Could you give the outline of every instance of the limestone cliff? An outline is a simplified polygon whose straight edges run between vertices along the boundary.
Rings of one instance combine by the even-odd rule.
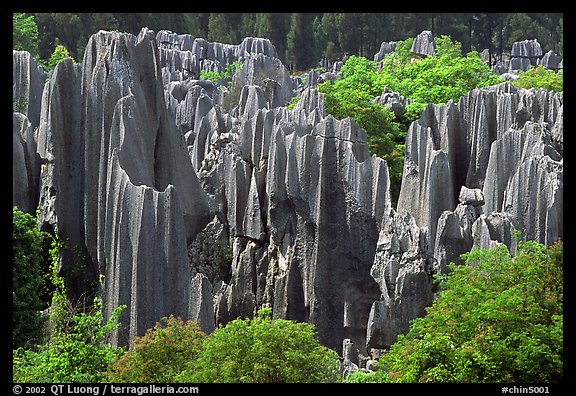
[[[503,243],[515,249],[512,231],[521,230],[527,238],[550,244],[563,235],[563,93],[520,89],[507,84],[473,90],[459,100],[442,106],[430,105],[407,132],[404,174],[397,208],[392,207],[387,162],[369,154],[366,132],[351,119],[338,120],[325,113],[323,96],[311,82],[304,87],[291,77],[268,40],[248,37],[237,47],[164,31],[155,33],[145,28],[137,35],[100,31],[89,39],[82,64],[61,61],[40,90],[37,83],[20,83],[45,78],[24,54],[14,52],[14,98],[30,97],[28,108],[15,109],[13,120],[14,204],[24,203],[30,211],[38,201],[44,227],[52,227],[71,248],[61,252],[62,270],[77,297],[92,287],[102,296],[107,314],[120,304],[127,304],[115,342],[125,344],[170,313],[198,321],[206,332],[239,316],[251,316],[260,305],[270,305],[274,317],[314,323],[321,343],[342,353],[353,349],[358,360],[367,359],[371,348],[388,348],[415,317],[422,316],[436,291],[431,277],[472,247]],[[230,62],[243,62],[228,88],[198,78],[201,70],[223,71]],[[301,98],[292,111],[285,106],[297,93]]]

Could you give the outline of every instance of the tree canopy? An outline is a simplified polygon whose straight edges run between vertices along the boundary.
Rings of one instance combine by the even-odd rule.
[[[561,382],[563,378],[563,247],[561,241],[549,247],[532,241],[521,242],[514,257],[503,244],[490,249],[475,249],[463,255],[466,265],[451,266],[452,272],[440,279],[442,290],[424,317],[413,320],[407,335],[398,335],[398,340],[377,364],[378,371],[368,374],[352,374],[349,382],[477,382],[542,383]]]
[[[275,46],[283,64],[292,65],[294,70],[306,70],[314,66],[323,58],[335,60],[351,55],[356,55],[372,58],[383,41],[398,41],[417,36],[422,30],[431,30],[435,36],[448,35],[461,44],[464,52],[489,50],[492,56],[497,56],[511,49],[513,42],[536,37],[546,51],[550,50],[563,54],[563,13],[557,13],[36,13],[28,14],[18,13],[18,18],[14,18],[14,45],[29,45],[30,40],[36,40],[30,17],[37,23],[37,52],[29,51],[47,61],[58,44],[65,45],[72,58],[81,61],[89,36],[101,29],[123,31],[137,34],[143,26],[156,31],[166,29],[181,34],[186,33],[212,41],[239,44],[244,37],[251,36],[269,38]]]

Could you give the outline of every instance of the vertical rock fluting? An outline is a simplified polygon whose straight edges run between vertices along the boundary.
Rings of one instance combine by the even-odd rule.
[[[34,213],[38,205],[39,193],[40,158],[37,153],[38,135],[38,129],[40,122],[41,103],[45,80],[48,76],[36,63],[33,57],[27,51],[13,51],[13,167],[13,204],[17,206],[22,210],[29,213]]]
[[[512,230],[519,230],[525,239],[533,239],[543,243],[552,243],[563,235],[562,214],[563,168],[562,153],[562,122],[563,94],[541,90],[526,90],[505,83],[471,91],[456,104],[450,102],[443,106],[429,105],[420,119],[411,125],[407,136],[404,172],[397,212],[413,214],[418,225],[428,230],[440,269],[445,271],[445,265],[474,245],[480,246],[480,233],[474,240],[473,223],[479,216],[483,222],[494,213],[502,213]],[[464,189],[480,190],[484,199],[455,207],[456,195]],[[502,235],[489,226],[492,241],[505,242]],[[510,238],[506,238],[507,245],[511,246]]]
[[[325,113],[323,97],[312,85],[300,92],[300,100],[292,111],[285,107],[295,92],[290,78],[269,40],[248,38],[236,47],[163,31],[156,34],[145,28],[137,35],[101,31],[90,38],[82,64],[60,62],[44,88],[36,125],[30,111],[13,113],[15,203],[36,194],[43,223],[52,227],[72,248],[62,253],[62,270],[77,297],[93,284],[103,298],[107,315],[119,304],[129,305],[121,319],[124,326],[113,341],[124,345],[169,313],[198,321],[206,332],[239,316],[250,316],[264,303],[272,307],[274,317],[314,323],[321,343],[357,359],[366,359],[370,348],[388,348],[433,301],[432,276],[473,246],[488,247],[497,242],[515,248],[512,232],[520,229],[525,237],[550,244],[562,236],[563,146],[563,94],[520,89],[507,84],[473,90],[459,100],[442,106],[429,105],[407,133],[404,173],[397,209],[392,208],[387,163],[368,153],[366,132],[351,119],[337,120]],[[201,69],[219,71],[238,59],[244,63],[227,90],[205,80],[197,80]],[[14,85],[26,80],[25,55],[14,54]],[[104,276],[103,285],[96,284],[100,274]],[[36,193],[27,186],[39,183]]]
[[[182,138],[166,108],[157,48],[151,31],[143,29],[137,37],[130,34],[100,32],[92,36],[88,43],[82,65],[74,65],[68,60],[58,65],[46,89],[39,140],[46,144],[38,149],[47,163],[43,170],[41,199],[54,204],[41,206],[41,214],[46,222],[51,221],[67,247],[62,258],[62,269],[83,273],[84,288],[79,282],[72,291],[76,297],[86,291],[87,280],[96,283],[100,275],[104,276],[101,292],[106,313],[123,303],[128,306],[121,319],[124,327],[117,335],[115,342],[125,344],[136,335],[141,335],[160,318],[171,313],[188,316],[191,275],[188,267],[187,246],[210,219],[208,200],[198,181]]]

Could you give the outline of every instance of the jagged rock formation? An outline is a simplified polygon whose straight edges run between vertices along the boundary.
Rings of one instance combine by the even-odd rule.
[[[562,66],[563,62],[563,58],[555,53],[551,50],[550,50],[544,54],[540,60],[539,58],[538,64],[540,64],[549,69],[554,70],[559,70]]]
[[[391,42],[382,42],[379,50],[374,56],[374,62],[380,62],[385,56],[394,52],[397,44],[397,42],[393,41],[389,41]]]
[[[411,52],[417,55],[426,56],[436,56],[435,47],[435,42],[434,37],[431,31],[425,30],[416,36],[411,48]]]
[[[22,210],[31,213],[35,211],[38,205],[38,196],[40,165],[40,159],[36,152],[38,141],[37,130],[40,120],[40,111],[44,81],[48,76],[36,63],[32,56],[26,51],[13,51],[13,181],[13,203]]]
[[[391,205],[387,162],[369,154],[366,133],[351,119],[337,120],[325,113],[323,96],[312,83],[303,87],[291,78],[268,40],[247,37],[238,47],[163,31],[155,33],[145,28],[137,35],[101,31],[90,38],[82,64],[62,61],[45,84],[36,127],[29,113],[14,112],[14,180],[22,184],[13,200],[19,202],[27,196],[25,184],[38,183],[37,197],[43,226],[53,228],[73,248],[62,251],[62,270],[76,296],[86,291],[87,282],[94,282],[108,314],[118,305],[128,304],[114,342],[124,344],[169,313],[198,321],[206,332],[239,316],[251,316],[261,305],[271,306],[274,317],[315,323],[320,341],[358,363],[368,360],[371,349],[388,348],[431,303],[435,291],[431,276],[473,246],[487,247],[496,241],[514,249],[513,230],[522,230],[526,237],[549,243],[562,236],[563,140],[563,94],[520,89],[507,84],[471,91],[457,103],[430,105],[407,133],[405,170],[397,209]],[[238,59],[244,63],[228,88],[198,78],[200,70],[221,70]],[[14,55],[14,81],[23,81],[25,55]],[[391,93],[379,99],[391,106],[405,102]],[[301,99],[292,111],[285,106],[298,90]]]
[[[540,59],[543,55],[543,51],[541,46],[537,39],[533,39],[531,40],[525,40],[513,43],[511,51],[511,56],[509,64],[509,71],[513,72],[516,71],[527,71],[532,66],[536,66]]]
[[[473,237],[474,221],[479,217],[487,223],[493,240],[511,245],[510,229],[522,230],[525,238],[551,243],[562,236],[562,188],[563,184],[562,135],[553,133],[562,122],[563,95],[541,90],[526,90],[504,83],[497,86],[472,90],[457,103],[450,102],[444,106],[429,105],[420,119],[412,124],[407,134],[404,172],[398,205],[398,213],[407,212],[414,216],[418,225],[428,230],[431,241],[435,241],[435,258],[440,259],[439,266],[444,271],[444,264],[455,259],[459,252],[445,252],[459,245],[461,254],[473,245],[485,246]],[[505,221],[508,231],[497,232],[496,227],[486,217],[501,212],[500,222]],[[470,193],[470,189],[482,190]],[[450,258],[442,261],[442,255]],[[460,205],[455,205],[460,197]]]

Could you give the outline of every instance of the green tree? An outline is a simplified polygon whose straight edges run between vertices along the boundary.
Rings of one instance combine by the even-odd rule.
[[[57,45],[48,62],[47,66],[48,70],[53,70],[56,66],[58,63],[67,58],[71,58],[74,62],[74,60],[70,55],[66,47],[60,44],[58,45]]]
[[[414,39],[409,39],[398,43],[394,54],[385,57],[381,70],[378,83],[381,88],[386,87],[411,99],[411,103],[407,106],[405,124],[407,125],[419,117],[424,108],[430,103],[441,105],[446,103],[450,100],[456,101],[472,89],[496,84],[504,81],[492,72],[488,66],[482,61],[476,51],[469,52],[466,56],[462,55],[461,44],[447,36],[435,37],[437,55],[415,60],[410,51],[411,46]]]
[[[559,92],[563,91],[563,71],[556,72],[548,69],[541,65],[536,67],[532,67],[528,70],[520,73],[518,79],[512,82],[515,86],[528,89],[533,88],[537,89],[541,88],[552,91]]]
[[[174,382],[175,376],[179,374],[185,369],[188,362],[196,359],[200,347],[205,337],[197,322],[191,321],[185,321],[172,315],[162,319],[164,325],[158,322],[153,329],[149,329],[144,336],[135,338],[132,351],[126,353],[111,365],[107,379],[111,382],[167,383]]]
[[[43,340],[43,329],[45,320],[41,314],[41,310],[47,308],[41,297],[46,287],[44,277],[43,245],[44,235],[38,228],[36,217],[21,211],[17,207],[13,207],[13,279],[12,283],[13,291],[13,324],[12,328],[13,334],[13,348],[32,345]]]
[[[413,321],[407,334],[399,336],[397,341],[378,363],[378,371],[367,375],[355,374],[348,380],[355,382],[513,382],[539,383],[561,382],[563,378],[563,247],[561,241],[549,247],[532,241],[520,242],[516,256],[512,257],[505,246],[501,245],[489,250],[475,249],[463,256],[467,265],[451,266],[452,272],[441,279],[442,291],[424,316]]]
[[[290,21],[290,29],[287,34],[286,39],[286,60],[290,63],[292,70],[296,71],[305,70],[313,65],[317,59],[314,49],[312,22],[314,15],[306,13],[292,13]]]
[[[232,31],[233,26],[228,22],[226,14],[222,13],[210,13],[208,20],[208,27],[207,38],[209,41],[225,43],[231,44],[235,43],[233,36]]]
[[[353,55],[347,59],[341,69],[341,78],[333,82],[328,81],[323,83],[319,86],[319,91],[325,94],[324,98],[326,111],[338,119],[352,117],[367,133],[369,149],[371,154],[375,154],[385,159],[388,163],[391,185],[392,200],[396,201],[399,194],[402,176],[405,132],[394,118],[393,113],[383,106],[373,101],[375,97],[381,94],[383,88],[379,83],[379,74],[375,63],[365,58]]]
[[[336,352],[320,345],[316,339],[313,325],[285,320],[270,320],[271,309],[262,309],[254,319],[236,319],[217,329],[204,341],[197,359],[191,360],[188,368],[177,377],[177,381],[188,382],[259,382],[272,383],[295,382],[334,382],[339,380],[338,370],[340,366]]]
[[[119,318],[121,312],[126,306],[116,308],[108,320],[104,319],[101,299],[97,298],[89,305],[83,303],[75,306],[66,298],[67,294],[63,279],[58,275],[58,253],[61,243],[55,238],[52,245],[51,254],[52,261],[50,278],[55,289],[52,299],[49,322],[50,326],[50,332],[47,342],[34,348],[26,349],[21,347],[13,350],[13,382],[102,382],[105,378],[105,369],[124,352],[123,348],[114,347],[107,342],[109,335],[120,327]]]
[[[24,13],[13,13],[13,50],[28,51],[34,58],[38,58],[39,54],[39,50],[38,48],[39,44],[38,27],[33,15],[26,16]]]

